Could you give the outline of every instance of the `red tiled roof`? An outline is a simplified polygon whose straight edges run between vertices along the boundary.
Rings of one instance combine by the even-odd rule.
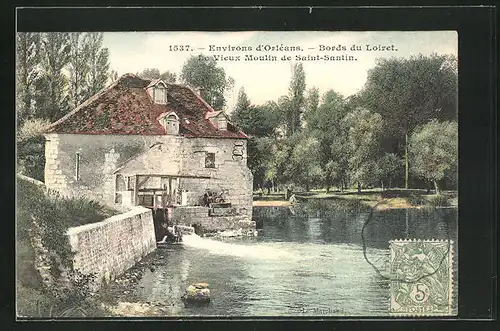
[[[142,79],[132,74],[126,74],[111,85],[86,101],[69,113],[49,126],[45,132],[50,133],[103,134],[166,135],[165,130],[158,120],[159,115],[172,111],[176,113],[180,121],[179,131],[181,135],[188,137],[233,138],[247,138],[246,134],[228,122],[227,130],[218,130],[208,119],[207,113],[215,112],[210,106],[189,87],[173,84],[167,84],[167,105],[154,104],[145,89],[154,81]]]

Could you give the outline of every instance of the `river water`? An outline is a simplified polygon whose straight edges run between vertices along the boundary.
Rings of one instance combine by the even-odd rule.
[[[389,281],[383,273],[387,268],[390,239],[455,239],[457,234],[457,208],[435,209],[431,210],[401,209],[375,212],[372,216],[365,212],[325,212],[319,210],[293,215],[287,207],[254,207],[254,217],[262,227],[258,237],[243,239],[211,239],[194,236],[185,236],[183,245],[157,249],[148,259],[150,265],[154,265],[154,269],[145,268],[139,279],[132,284],[115,286],[115,290],[127,294],[129,301],[153,303],[162,306],[168,315],[186,316],[387,316],[389,304]],[[187,285],[198,282],[208,282],[213,300],[207,307],[185,307],[180,299]]]

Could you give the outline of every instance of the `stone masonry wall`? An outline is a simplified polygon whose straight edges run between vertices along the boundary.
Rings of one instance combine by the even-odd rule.
[[[240,228],[245,231],[248,230],[255,230],[256,226],[255,222],[248,219],[246,215],[224,216],[209,216],[209,207],[193,206],[189,206],[187,207],[177,207],[173,208],[172,216],[174,220],[178,221],[180,225],[184,225],[191,226],[196,225],[204,231],[210,232],[222,230],[239,230]]]
[[[185,141],[191,146],[184,148],[184,154],[182,158],[182,165],[183,169],[189,169],[190,172],[198,176],[210,176],[210,179],[183,178],[180,184],[181,188],[186,190],[203,194],[206,188],[218,192],[223,191],[226,202],[230,202],[236,209],[239,214],[245,215],[248,219],[252,219],[252,201],[253,177],[247,166],[247,160],[246,141],[242,140],[222,139],[205,139],[198,138]],[[215,153],[215,168],[204,168],[205,156],[205,152]],[[235,152],[241,152],[241,157],[235,156]]]
[[[101,222],[70,228],[68,234],[72,248],[76,253],[74,260],[74,267],[84,273],[96,273],[98,281],[108,282],[133,266],[143,257],[156,249],[156,242],[154,226],[151,210],[143,207],[134,207],[131,211],[111,217]]]
[[[65,134],[46,134],[45,154],[46,158],[44,182],[48,188],[58,190],[62,195],[73,196],[83,195],[110,205],[114,203],[114,185],[115,177],[113,173],[119,164],[145,150],[149,144],[153,144],[156,140],[152,137],[145,137],[133,135],[97,135]],[[79,179],[76,178],[76,152],[80,152]]]
[[[251,219],[252,215],[252,187],[253,177],[247,166],[246,140],[236,139],[185,138],[178,136],[101,135],[63,134],[47,134],[46,139],[46,148],[45,183],[48,188],[55,189],[65,195],[84,195],[110,205],[114,204],[114,171],[127,160],[136,160],[128,163],[130,173],[137,171],[153,173],[174,173],[210,177],[210,179],[190,178],[182,178],[180,185],[182,189],[203,194],[206,189],[225,192],[225,199],[233,205],[239,213]],[[205,153],[215,153],[215,168],[205,168]],[[76,163],[76,152],[80,153],[79,179],[75,177]],[[151,146],[162,142],[161,146],[150,150]],[[142,157],[138,155],[149,150]]]

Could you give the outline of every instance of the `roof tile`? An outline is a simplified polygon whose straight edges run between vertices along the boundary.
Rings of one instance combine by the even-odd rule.
[[[215,111],[189,87],[173,84],[167,84],[167,105],[154,104],[145,89],[154,81],[142,79],[135,75],[126,74],[111,85],[86,101],[69,113],[48,127],[46,133],[113,134],[158,135],[166,134],[165,130],[158,120],[160,114],[172,111],[176,113],[180,120],[180,134],[189,137],[232,138],[247,138],[246,134],[230,123],[227,130],[219,130],[207,119],[206,115]]]

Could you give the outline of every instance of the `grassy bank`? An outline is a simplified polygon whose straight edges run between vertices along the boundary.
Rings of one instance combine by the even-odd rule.
[[[360,192],[356,190],[334,191],[327,192],[319,190],[313,190],[309,192],[293,192],[298,201],[313,200],[347,200],[358,201],[370,207],[375,207],[380,210],[387,209],[410,208],[418,208],[431,206],[434,207],[438,206],[440,207],[456,205],[456,201],[457,193],[453,191],[447,191],[437,195],[432,193],[428,193],[427,190],[409,189],[398,189],[389,190],[375,189],[367,189]],[[265,194],[258,192],[254,192],[254,206],[287,206],[291,205],[289,201],[285,199],[285,193],[279,193]]]
[[[59,196],[56,192],[48,191],[40,183],[25,177],[18,176],[17,180],[16,237],[16,284],[17,316],[29,317],[83,316],[81,315],[94,316],[100,313],[100,308],[87,299],[88,287],[91,278],[79,275],[72,268],[72,253],[66,233],[68,228],[85,224],[102,221],[106,218],[118,213],[118,211],[105,207],[97,202],[83,198],[67,198]],[[57,254],[59,261],[54,260],[50,261],[50,274],[57,279],[60,275],[58,270],[60,266],[68,268],[75,280],[71,290],[61,293],[61,289],[48,286],[38,271],[35,266],[36,252],[32,244],[32,239],[35,233],[39,233],[42,243],[49,252]],[[34,220],[39,226],[40,231],[35,228]]]

